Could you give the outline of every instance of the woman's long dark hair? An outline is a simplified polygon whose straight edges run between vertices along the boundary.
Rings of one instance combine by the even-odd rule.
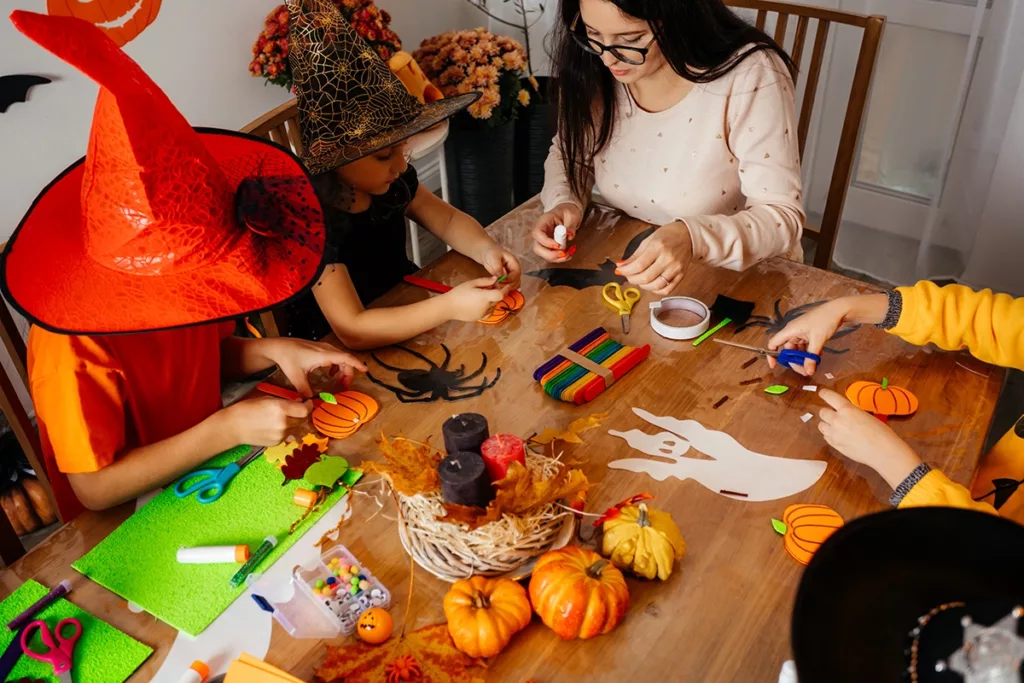
[[[759,51],[774,51],[795,75],[795,66],[784,50],[764,32],[745,22],[719,0],[610,0],[625,14],[647,21],[662,52],[675,72],[692,83],[709,83],[728,73],[748,56]],[[596,154],[604,148],[612,136],[616,112],[615,82],[610,72],[595,55],[585,52],[574,40],[568,29],[580,10],[580,0],[560,0],[560,19],[554,33],[554,74],[557,78],[559,144],[564,166],[571,188],[576,196],[582,197],[586,190],[586,179]],[[582,30],[582,19],[577,25],[577,30]]]

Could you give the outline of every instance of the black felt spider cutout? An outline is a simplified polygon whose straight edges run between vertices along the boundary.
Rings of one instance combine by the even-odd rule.
[[[406,369],[384,363],[374,353],[370,356],[383,368],[397,373],[397,379],[400,386],[392,386],[376,378],[371,373],[367,375],[370,380],[394,393],[402,403],[431,402],[441,399],[448,401],[462,400],[479,396],[486,390],[494,386],[501,375],[501,369],[496,369],[495,378],[489,382],[486,376],[477,384],[467,385],[469,381],[475,379],[485,371],[488,357],[482,352],[482,365],[475,371],[465,375],[465,365],[460,365],[458,369],[450,370],[451,353],[445,344],[440,344],[446,357],[439,366],[423,354],[402,346],[395,347],[429,364],[429,369]]]
[[[738,333],[748,328],[755,327],[766,327],[766,335],[771,336],[776,334],[786,327],[791,322],[818,306],[828,302],[820,301],[805,304],[794,308],[783,314],[780,307],[781,299],[777,299],[774,304],[774,317],[753,315],[743,324],[737,327],[734,333]],[[837,331],[832,339],[838,339],[846,336],[859,329],[860,325],[858,324],[849,327],[845,327]],[[850,349],[835,349],[824,346],[823,351],[838,355],[847,353]]]

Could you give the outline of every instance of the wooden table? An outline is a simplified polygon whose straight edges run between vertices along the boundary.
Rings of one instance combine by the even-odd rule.
[[[618,317],[602,304],[599,289],[552,288],[539,279],[525,276],[522,288],[528,304],[517,316],[497,327],[449,322],[409,344],[439,362],[441,342],[452,348],[454,364],[475,369],[486,352],[489,378],[500,366],[501,380],[481,397],[455,403],[400,404],[394,396],[361,376],[354,387],[377,397],[383,408],[371,427],[331,448],[354,461],[378,456],[372,441],[380,431],[439,442],[440,425],[451,413],[471,411],[487,414],[494,431],[526,435],[597,412],[610,411],[601,429],[589,432],[573,452],[594,483],[587,509],[595,512],[642,490],[658,497],[654,504],[675,516],[689,547],[680,570],[666,583],[629,580],[632,608],[614,633],[589,641],[562,642],[536,619],[488,668],[487,681],[565,683],[572,681],[775,681],[782,661],[789,657],[790,611],[802,568],[788,556],[769,522],[794,501],[830,504],[847,520],[885,508],[888,491],[879,477],[830,453],[817,430],[817,417],[806,424],[799,417],[820,407],[818,395],[800,390],[804,380],[785,370],[770,371],[763,362],[741,370],[751,354],[710,343],[697,347],[660,338],[649,329],[646,293],[632,322],[631,345],[652,344],[651,357],[590,405],[577,407],[549,398],[532,379],[532,371],[545,360],[599,324],[621,339]],[[914,389],[923,406],[912,419],[891,423],[925,459],[962,484],[969,481],[990,422],[1003,374],[962,354],[931,353],[867,326],[833,344],[845,353],[827,356],[815,384],[843,389],[854,379],[882,379]],[[695,419],[708,428],[725,431],[753,450],[775,456],[828,461],[828,469],[815,486],[789,499],[758,503],[727,499],[690,480],[657,482],[647,476],[606,468],[609,460],[643,456],[606,430],[652,429],[630,411],[634,405],[660,415]],[[177,634],[151,616],[129,613],[123,600],[76,574],[69,566],[130,514],[131,505],[102,514],[84,514],[0,575],[4,596],[31,577],[51,586],[66,576],[75,580],[74,602],[157,650],[132,681],[150,680]],[[384,511],[365,522],[378,509],[371,496],[356,496],[354,516],[339,538],[393,590],[392,613],[398,626],[408,619],[409,630],[444,620],[441,599],[449,586],[418,569],[411,612],[405,612],[410,563],[399,542],[393,504],[383,495]],[[873,289],[865,284],[788,261],[772,259],[741,273],[693,265],[679,291],[710,303],[718,293],[757,302],[756,314],[770,315],[776,299],[784,311],[801,304]],[[608,257],[618,261],[628,240],[645,227],[638,221],[596,217],[580,233],[574,267],[594,267]],[[324,656],[323,642],[291,639],[276,624],[268,661],[308,681]],[[529,232],[540,209],[533,201],[493,225],[490,232],[522,259],[525,271],[542,267],[530,250]],[[451,253],[426,269],[425,276],[453,284],[480,275],[480,268]],[[380,304],[409,303],[432,295],[405,285],[388,294]],[[741,343],[764,344],[766,329],[752,328],[735,337]],[[794,389],[780,398],[762,393],[769,381],[789,384]],[[385,362],[411,363],[409,356],[390,349],[380,355]],[[742,388],[739,382],[759,376],[766,381]],[[727,394],[730,400],[716,410],[711,405]],[[371,372],[382,373],[370,359]]]

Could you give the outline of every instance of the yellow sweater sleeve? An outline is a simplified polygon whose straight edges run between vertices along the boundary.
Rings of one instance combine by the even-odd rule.
[[[977,502],[972,499],[970,491],[965,487],[951,481],[940,470],[931,470],[905,495],[899,505],[899,509],[914,507],[950,507],[971,509],[992,514],[998,514],[992,506],[986,503]]]
[[[1024,369],[1024,298],[1017,299],[1005,294],[994,294],[990,289],[976,292],[967,287],[959,285],[938,286],[931,282],[923,281],[912,287],[897,288],[902,298],[902,312],[898,323],[890,332],[915,345],[934,344],[946,350],[957,350],[965,347],[978,359],[1001,366]]]

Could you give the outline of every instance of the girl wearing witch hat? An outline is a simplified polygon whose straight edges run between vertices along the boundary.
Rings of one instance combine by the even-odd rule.
[[[98,28],[78,18],[47,16],[18,10],[10,16],[17,29],[100,84],[87,155],[54,179],[35,200],[2,254],[3,296],[32,323],[28,340],[28,380],[38,420],[44,459],[65,522],[86,508],[104,509],[166,484],[216,454],[239,444],[275,445],[310,414],[310,405],[268,397],[221,407],[220,378],[248,375],[276,364],[302,394],[311,395],[307,374],[320,367],[341,366],[346,382],[354,369],[366,370],[356,359],[327,345],[283,339],[252,340],[232,337],[232,319],[275,306],[306,290],[322,271],[324,224],[320,204],[306,171],[292,153],[266,141],[229,131],[192,128],[153,81]]]
[[[304,162],[315,178],[327,218],[328,264],[312,295],[282,309],[283,327],[288,335],[317,340],[333,331],[348,348],[366,349],[406,340],[450,320],[474,321],[485,316],[508,292],[518,286],[521,268],[517,260],[488,236],[477,221],[438,198],[418,183],[415,170],[407,164],[405,146],[411,137],[432,128],[476,101],[478,92],[424,104],[412,96],[376,53],[361,39],[330,0],[296,0],[290,3],[290,59],[298,103]],[[481,264],[491,276],[468,281],[444,295],[401,307],[365,309],[364,305],[379,297],[418,269],[405,254],[407,216],[461,253]],[[501,275],[508,276],[501,287],[494,286]]]

